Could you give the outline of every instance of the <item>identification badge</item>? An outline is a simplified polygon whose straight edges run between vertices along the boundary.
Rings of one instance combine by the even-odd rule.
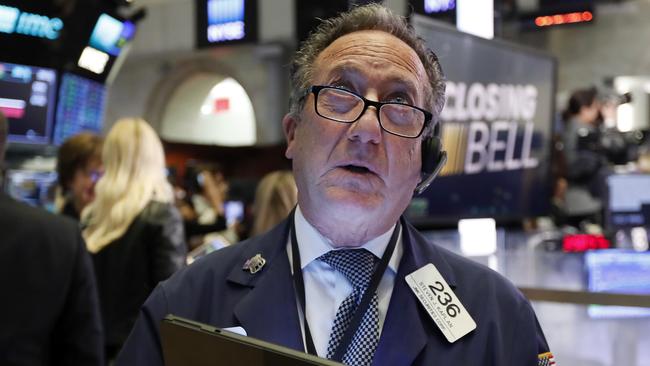
[[[455,342],[476,328],[476,324],[452,290],[434,265],[430,263],[405,277],[406,281],[420,302],[447,339],[451,343]]]

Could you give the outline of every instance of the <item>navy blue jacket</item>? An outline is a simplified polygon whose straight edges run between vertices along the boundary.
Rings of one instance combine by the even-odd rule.
[[[49,365],[82,366],[99,366],[104,364],[103,336],[96,284],[91,260],[77,222],[65,217],[61,217],[16,201],[0,192],[0,288],[2,292],[0,303],[0,366],[45,366]]]
[[[430,243],[410,225],[405,224],[403,234],[403,254],[373,365],[464,365],[498,366],[519,365],[537,365],[537,355],[549,350],[544,336],[529,302],[514,286],[496,272]],[[142,308],[140,316],[117,361],[117,365],[163,365],[159,335],[159,325],[162,318],[169,313],[219,327],[242,326],[250,336],[304,351],[289,261],[286,251],[288,224],[286,220],[268,233],[239,244],[217,251],[197,261],[157,287]],[[429,263],[433,263],[455,292],[477,324],[476,329],[453,344],[449,343],[408,287],[403,277]],[[241,269],[245,261],[259,253],[268,261],[262,270],[254,275]]]

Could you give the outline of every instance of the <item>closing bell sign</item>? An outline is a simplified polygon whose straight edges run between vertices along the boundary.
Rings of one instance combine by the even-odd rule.
[[[553,58],[546,54],[498,41],[481,39],[440,25],[429,19],[415,15],[412,20],[416,30],[438,56],[447,79],[446,104],[441,114],[443,146],[449,155],[449,160],[441,175],[423,195],[428,200],[425,221],[450,223],[460,218],[475,217],[492,217],[505,221],[518,221],[522,218],[546,214],[549,204],[551,137],[556,64]]]

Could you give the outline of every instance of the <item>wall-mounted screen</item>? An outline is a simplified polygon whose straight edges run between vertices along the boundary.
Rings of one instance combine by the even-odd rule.
[[[0,63],[0,109],[9,120],[9,131],[8,140],[12,142],[38,144],[48,144],[49,140],[54,112],[57,78],[57,74],[53,69],[6,63]]]
[[[196,22],[197,26],[197,43],[198,47],[206,47],[214,45],[246,42],[255,41],[257,38],[257,0],[196,0],[197,18]]]
[[[83,77],[68,73],[63,73],[61,80],[54,129],[53,144],[58,145],[62,143],[68,138],[83,131],[88,131],[97,133],[101,133],[103,124],[103,119],[106,96],[106,88],[103,84]]]
[[[94,78],[99,81],[105,81],[111,73],[119,58],[125,56],[125,48],[134,37],[136,32],[136,27],[134,23],[129,21],[118,19],[117,17],[102,13],[95,22],[94,27],[87,44],[82,50],[77,61],[77,66],[87,75]]]
[[[107,53],[113,56],[118,56],[121,50],[135,35],[135,26],[132,22],[119,20],[106,14],[101,14],[92,32],[89,44],[92,47],[96,49]]]
[[[548,54],[499,41],[482,39],[441,25],[426,17],[414,15],[412,19],[416,30],[438,56],[447,80],[445,105],[440,117],[443,149],[450,155],[447,164],[426,192],[414,200],[413,220],[425,224],[453,225],[461,218],[493,217],[500,223],[519,222],[525,218],[547,214],[550,206],[550,177],[551,137],[555,90],[555,60]]]

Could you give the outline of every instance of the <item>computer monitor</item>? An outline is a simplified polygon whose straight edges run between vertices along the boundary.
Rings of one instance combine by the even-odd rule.
[[[650,252],[640,252],[609,249],[585,253],[585,261],[588,277],[588,290],[595,292],[609,292],[629,294],[650,295]],[[650,308],[614,306],[590,305],[587,310],[590,317],[597,318],[615,318],[650,317]]]
[[[58,145],[62,144],[66,139],[83,131],[90,131],[98,134],[102,132],[103,120],[106,97],[106,88],[102,83],[95,81],[70,73],[65,73],[62,75],[57,108],[53,139],[53,144]]]
[[[42,207],[50,211],[54,211],[55,192],[57,181],[57,174],[53,171],[43,171],[29,170],[11,169],[7,171],[5,181],[5,190],[8,195],[19,201],[24,202],[36,207]]]
[[[57,79],[57,74],[54,69],[0,62],[0,109],[8,119],[9,123],[8,141],[17,143],[40,144],[48,144],[50,140],[52,122],[54,113]]]
[[[634,174],[617,174],[611,175],[606,178],[607,191],[606,212],[606,224],[607,228],[613,231],[635,227],[644,226],[650,226],[650,174],[632,173]]]

